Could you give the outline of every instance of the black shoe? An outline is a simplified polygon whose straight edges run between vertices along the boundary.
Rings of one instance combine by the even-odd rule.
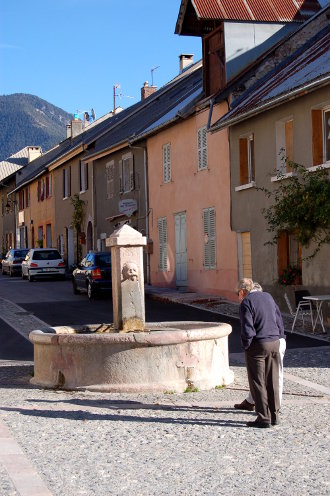
[[[250,403],[245,399],[239,404],[234,404],[234,408],[236,409],[250,411],[254,411],[255,407],[254,405]]]
[[[248,427],[261,428],[270,428],[271,426],[271,424],[267,422],[262,422],[255,420],[256,421],[251,421],[246,424]]]

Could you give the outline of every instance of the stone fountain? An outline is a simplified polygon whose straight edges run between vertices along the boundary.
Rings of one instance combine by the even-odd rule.
[[[34,376],[31,380],[32,384],[47,388],[59,388],[69,390],[85,389],[94,391],[115,392],[181,392],[195,388],[204,391],[233,382],[234,376],[229,368],[228,349],[228,336],[231,332],[231,326],[224,323],[196,322],[167,322],[145,323],[143,256],[143,247],[146,243],[146,238],[127,224],[115,231],[105,242],[111,247],[112,267],[113,309],[114,322],[108,324],[77,326],[53,327],[49,333],[38,330],[30,332],[30,339],[34,345]]]

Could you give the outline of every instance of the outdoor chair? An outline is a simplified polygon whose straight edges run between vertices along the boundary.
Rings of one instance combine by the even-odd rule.
[[[298,316],[302,317],[303,326],[303,328],[305,324],[304,319],[305,316],[309,316],[311,319],[312,327],[313,325],[313,312],[312,305],[311,301],[301,299],[296,307],[296,310],[294,311],[291,304],[289,299],[287,293],[284,293],[284,297],[286,301],[290,313],[292,317],[294,317],[293,323],[292,325],[291,332],[293,332]]]

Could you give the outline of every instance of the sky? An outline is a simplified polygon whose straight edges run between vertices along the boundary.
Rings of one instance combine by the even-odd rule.
[[[140,100],[142,86],[145,81],[152,83],[151,69],[160,66],[153,71],[153,84],[159,88],[176,76],[179,71],[179,54],[184,53],[194,54],[194,61],[201,60],[201,38],[174,35],[181,0],[0,0],[0,95],[23,93],[35,95],[71,113],[95,110],[96,118],[100,117],[113,109],[113,88],[115,84],[121,85],[116,90],[116,105],[125,108]]]

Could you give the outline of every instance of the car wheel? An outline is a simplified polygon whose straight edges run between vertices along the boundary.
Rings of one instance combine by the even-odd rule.
[[[92,286],[90,282],[88,282],[87,289],[87,293],[89,300],[93,299],[95,296],[95,291]]]
[[[33,282],[34,280],[34,276],[31,275],[29,271],[28,273],[28,278],[29,282]]]
[[[80,294],[80,292],[77,287],[76,283],[73,278],[72,282],[73,288],[73,293],[76,294]]]

